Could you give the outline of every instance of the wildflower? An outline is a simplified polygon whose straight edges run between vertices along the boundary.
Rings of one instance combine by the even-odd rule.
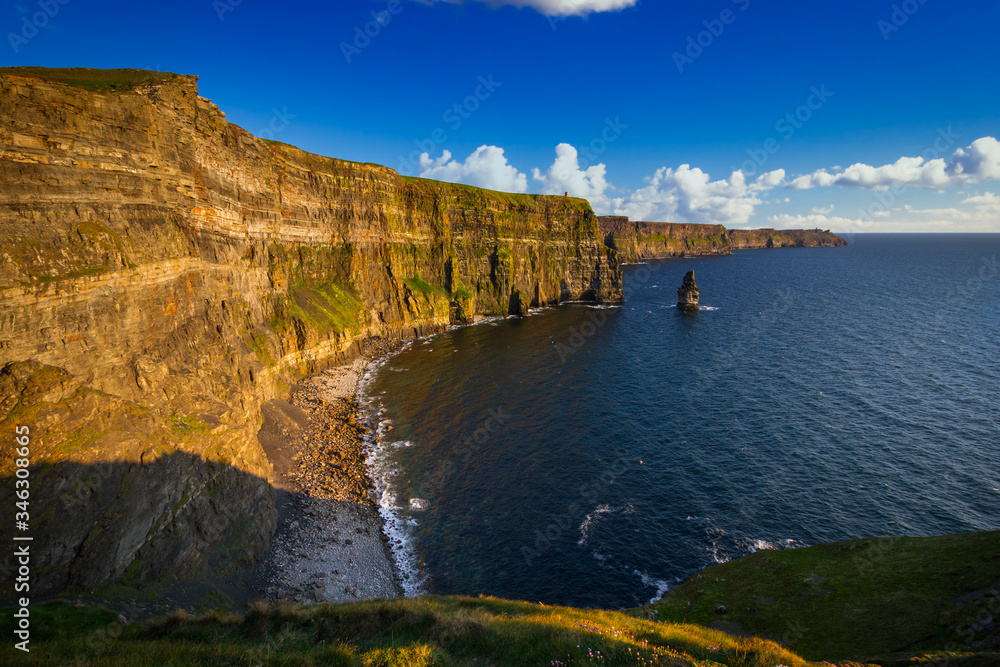
[[[119,621],[124,624],[125,623],[127,623],[127,621],[123,614],[119,614]]]

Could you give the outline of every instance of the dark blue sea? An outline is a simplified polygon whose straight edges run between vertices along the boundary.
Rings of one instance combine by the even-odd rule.
[[[645,604],[702,568],[753,552],[873,536],[921,536],[1000,528],[1000,235],[854,235],[848,247],[744,251],[731,256],[661,261],[625,267],[625,305],[613,308],[573,304],[467,327],[417,342],[374,372],[367,385],[371,411],[381,412],[380,440],[370,460],[395,550],[411,593],[485,595],[588,607],[621,608]],[[695,270],[703,310],[688,314],[673,308],[683,275]]]

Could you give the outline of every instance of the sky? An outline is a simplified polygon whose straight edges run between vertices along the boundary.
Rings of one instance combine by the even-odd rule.
[[[1000,4],[992,0],[844,0],[823,3],[755,0],[352,0],[334,1],[192,0],[157,1],[17,0],[0,8],[0,65],[132,67],[199,75],[199,92],[220,106],[229,120],[253,133],[332,157],[387,165],[403,173],[515,192],[585,196],[599,214],[627,215],[637,220],[724,224],[728,227],[827,228],[837,232],[1000,232]]]

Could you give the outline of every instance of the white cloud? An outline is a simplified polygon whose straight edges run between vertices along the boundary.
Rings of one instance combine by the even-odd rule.
[[[870,190],[883,190],[893,187],[945,188],[1000,179],[1000,141],[992,137],[981,137],[967,147],[957,149],[948,161],[942,158],[928,160],[922,157],[901,157],[894,163],[877,167],[859,163],[842,170],[835,168],[833,172],[822,170],[795,178],[788,185],[789,189],[798,190],[820,187],[837,186]]]
[[[622,10],[636,5],[638,0],[471,0],[481,2],[492,8],[508,5],[520,8],[530,7],[547,16],[585,16],[591,13],[596,13]],[[440,0],[454,4],[461,4],[464,0]],[[432,4],[435,0],[423,0]]]
[[[606,180],[606,168],[604,164],[596,164],[583,171],[579,165],[577,149],[568,143],[561,143],[556,148],[556,159],[544,174],[537,168],[532,170],[533,178],[543,185],[543,194],[561,195],[567,192],[574,196],[588,199],[597,214],[609,213],[611,204],[605,193],[609,186]]]
[[[554,161],[544,172],[537,168],[530,170],[536,191],[559,196],[565,192],[587,199],[599,215],[609,214],[626,215],[635,220],[721,224],[728,227],[769,226],[780,228],[818,228],[844,232],[941,231],[996,231],[1000,213],[1000,196],[991,192],[956,192],[956,187],[1000,177],[1000,142],[987,136],[954,153],[950,159],[925,162],[920,158],[903,158],[892,165],[877,168],[856,164],[838,173],[817,172],[808,176],[810,188],[825,184],[880,190],[879,184],[922,184],[950,180],[949,193],[956,194],[954,208],[916,210],[909,204],[893,205],[882,201],[876,210],[859,210],[864,220],[833,215],[834,204],[814,206],[808,214],[773,214],[765,222],[753,218],[766,193],[782,192],[778,188],[798,189],[787,180],[783,168],[750,179],[739,169],[724,179],[714,180],[699,168],[684,163],[677,168],[661,167],[636,191],[619,190],[608,182],[606,165],[600,164],[581,169],[578,149],[567,143],[558,144]],[[528,193],[528,176],[509,163],[502,147],[484,145],[460,162],[447,150],[434,160],[426,152],[420,156],[420,176],[503,191]],[[774,197],[768,204],[775,206],[792,203],[788,197]]]
[[[633,219],[653,221],[674,221],[679,217],[688,222],[732,225],[747,223],[754,211],[754,207],[762,203],[758,195],[779,185],[784,181],[785,171],[781,169],[763,174],[754,181],[747,183],[743,171],[734,171],[727,180],[711,181],[709,175],[698,168],[683,164],[675,170],[664,166],[646,181],[650,184],[633,192],[628,198],[615,198],[614,203],[614,212],[619,215],[627,215]]]
[[[1000,206],[1000,197],[991,192],[987,192],[982,195],[971,196],[962,201],[963,204],[970,204],[982,206]]]
[[[450,151],[444,150],[441,158],[431,159],[428,153],[423,153],[420,157],[420,168],[419,175],[424,178],[466,184],[493,190],[508,192],[523,193],[527,191],[527,176],[508,164],[503,148],[482,145],[461,163],[453,160]]]

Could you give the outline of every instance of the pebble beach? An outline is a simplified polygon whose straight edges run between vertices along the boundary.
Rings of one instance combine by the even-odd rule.
[[[387,545],[373,487],[365,466],[365,437],[373,426],[365,422],[358,401],[359,383],[369,368],[400,347],[397,342],[371,338],[362,345],[362,355],[348,365],[329,369],[304,380],[292,390],[290,401],[270,401],[265,407],[260,439],[274,466],[273,485],[278,492],[278,527],[268,556],[258,569],[256,576],[259,597],[270,602],[338,602],[399,596],[404,593]]]

